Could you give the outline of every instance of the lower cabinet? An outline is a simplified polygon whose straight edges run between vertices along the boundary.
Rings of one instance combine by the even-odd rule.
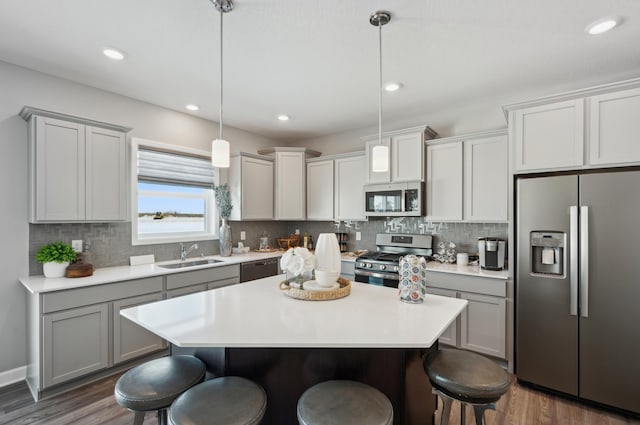
[[[437,295],[466,299],[468,304],[459,317],[440,337],[439,343],[473,351],[503,359],[506,359],[507,352],[506,347],[507,318],[506,313],[506,280],[449,273],[427,272],[427,293]]]
[[[61,383],[108,367],[109,349],[108,327],[109,323],[109,304],[99,304],[86,307],[73,309],[61,312],[44,315],[42,319],[43,334],[42,373],[42,383],[43,388]]]
[[[340,272],[341,277],[342,277],[351,281],[355,281],[355,261],[342,260],[341,263],[341,274]]]
[[[238,265],[230,265],[208,269],[204,269],[184,272],[168,275],[166,279],[167,298],[172,298],[213,289],[240,283],[240,269]]]
[[[162,293],[158,293],[137,297],[113,302],[113,363],[116,364],[125,361],[130,360],[143,355],[164,348],[164,340],[158,336],[135,324],[120,315],[120,310],[156,301],[162,300]]]

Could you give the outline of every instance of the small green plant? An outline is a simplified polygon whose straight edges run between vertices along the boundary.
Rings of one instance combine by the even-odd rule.
[[[70,262],[70,263],[76,260],[77,256],[76,252],[72,249],[71,245],[59,241],[50,243],[39,248],[36,254],[36,260],[41,263],[54,262],[59,263]]]
[[[232,207],[229,189],[227,183],[222,185],[214,186],[216,204],[219,214],[221,218],[228,218],[231,213]]]

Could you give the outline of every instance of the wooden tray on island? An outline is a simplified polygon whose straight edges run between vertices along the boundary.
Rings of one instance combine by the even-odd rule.
[[[280,282],[279,287],[285,295],[295,299],[319,301],[333,300],[345,297],[349,295],[351,290],[351,282],[347,279],[339,277],[337,281],[340,285],[337,289],[319,291],[315,290],[308,290],[291,287],[286,281]]]

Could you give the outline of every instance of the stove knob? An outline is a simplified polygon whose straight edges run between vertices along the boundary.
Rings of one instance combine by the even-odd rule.
[[[386,265],[380,265],[379,268],[381,270],[386,270],[387,266],[386,268]]]
[[[400,271],[399,270],[399,267],[398,266],[394,266],[393,270],[396,272]]]
[[[372,264],[371,263],[367,263],[366,266],[368,268],[372,268]]]

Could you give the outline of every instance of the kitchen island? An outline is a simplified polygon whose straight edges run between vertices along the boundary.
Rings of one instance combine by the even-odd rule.
[[[283,279],[282,275],[143,305],[120,311],[123,316],[170,342],[172,354],[192,353],[206,361],[211,375],[235,375],[244,376],[262,385],[268,393],[268,407],[264,424],[296,424],[296,401],[305,389],[319,382],[331,379],[351,379],[361,381],[378,388],[390,398],[395,412],[395,424],[432,423],[435,403],[428,380],[422,369],[422,355],[437,348],[437,339],[465,308],[466,300],[427,295],[424,303],[413,305],[400,302],[395,289],[357,283],[352,283],[351,294],[345,298],[329,301],[303,301],[287,297],[278,287]]]

